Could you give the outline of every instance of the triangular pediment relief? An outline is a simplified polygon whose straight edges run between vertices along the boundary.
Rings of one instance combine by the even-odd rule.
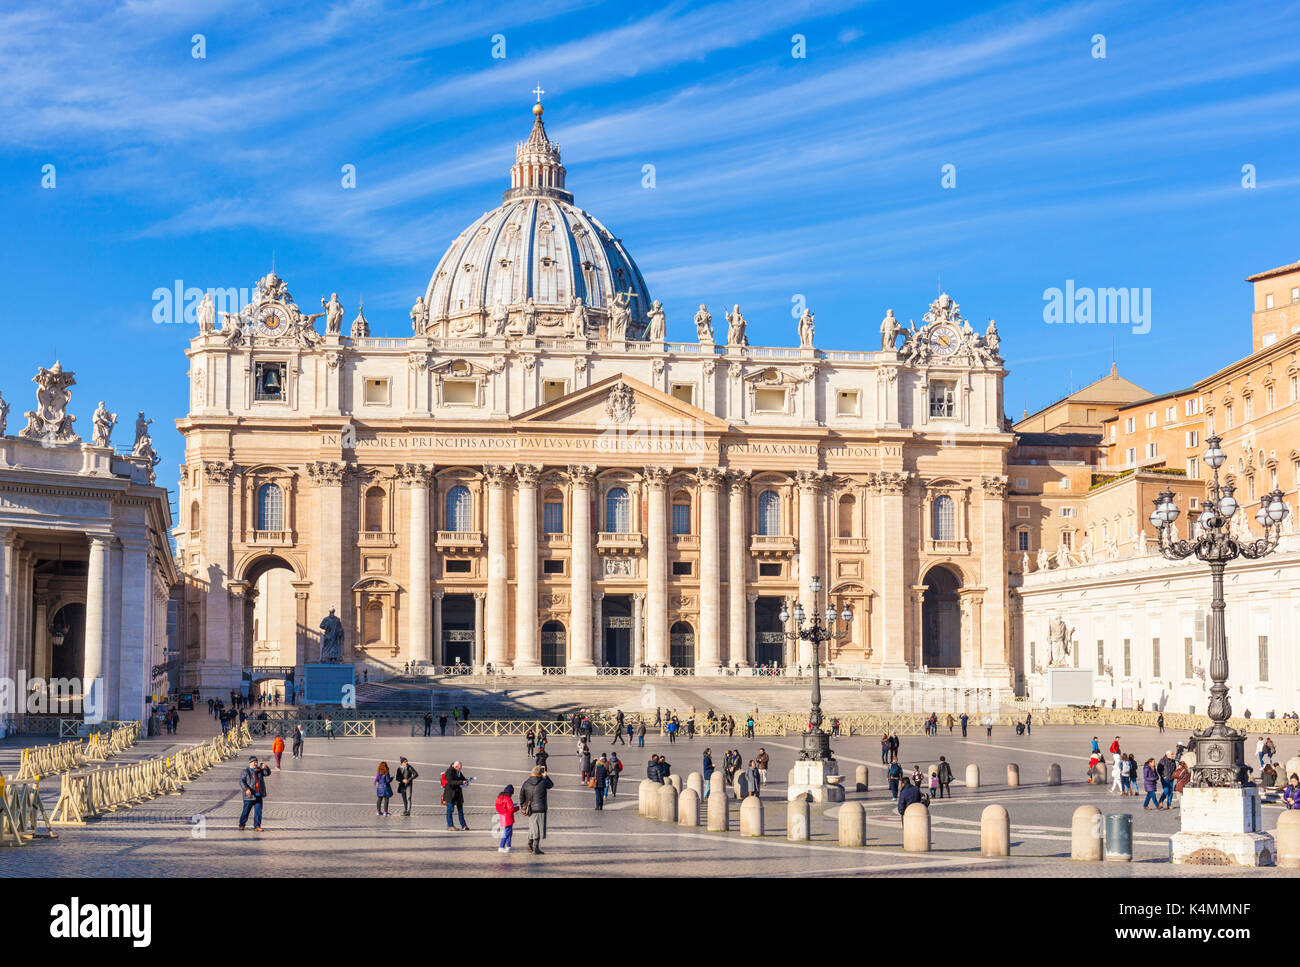
[[[744,382],[760,386],[775,386],[796,385],[802,382],[799,376],[787,370],[770,367],[765,367],[746,374],[741,378]]]
[[[456,378],[476,378],[485,377],[491,375],[491,370],[468,360],[460,359],[450,359],[430,367],[431,372],[440,376]]]
[[[609,429],[624,425],[635,427],[666,421],[689,423],[700,431],[727,432],[729,423],[701,409],[625,375],[616,375],[519,415],[512,420],[516,425],[561,424],[575,427]]]

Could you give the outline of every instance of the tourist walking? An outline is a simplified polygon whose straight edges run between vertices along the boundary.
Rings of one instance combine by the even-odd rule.
[[[520,789],[520,811],[528,819],[529,833],[528,848],[530,852],[538,855],[542,855],[541,842],[546,836],[547,791],[553,787],[553,782],[547,775],[544,767],[536,765]]]
[[[592,770],[592,760],[589,748],[585,740],[580,740],[577,751],[579,761],[581,776],[581,780],[585,785],[590,778]]]
[[[401,757],[399,766],[395,775],[398,785],[398,791],[403,801],[403,816],[410,816],[411,807],[413,803],[414,782],[418,777],[418,772],[411,766],[406,757]]]
[[[1032,730],[1032,712],[1028,712],[1026,715],[1025,724],[1027,734],[1031,734]]]
[[[544,769],[546,766],[549,756],[544,745],[538,749],[535,758],[535,765]]]
[[[608,777],[608,761],[603,753],[595,764],[594,774],[591,781],[591,785],[595,792],[595,810],[602,810],[606,791],[606,785]]]
[[[954,718],[950,713],[946,713],[946,724],[950,735],[952,734],[954,725]]]
[[[377,773],[374,780],[377,800],[377,816],[389,816],[389,805],[392,795],[391,775],[386,761],[381,761],[378,766]]]
[[[1171,810],[1173,802],[1173,775],[1176,769],[1176,763],[1171,749],[1157,764],[1157,773],[1160,779],[1162,791],[1160,801],[1164,802],[1166,810]]]
[[[440,734],[445,737],[448,723],[448,715],[444,712],[439,715]]]
[[[890,760],[895,762],[898,761],[898,756],[900,745],[900,741],[896,732],[891,732],[889,739],[889,748]]]
[[[667,731],[670,744],[674,744],[676,738],[678,726],[677,720],[675,717],[667,723]]]
[[[619,759],[616,753],[611,752],[608,766],[609,770],[608,783],[610,796],[616,797],[618,781],[624,764]]]
[[[960,717],[961,733],[963,738],[967,737],[968,721],[968,714],[963,712]]]
[[[270,775],[271,769],[261,764],[256,756],[251,756],[246,768],[241,775],[240,782],[243,799],[243,807],[239,821],[239,830],[243,832],[251,810],[253,815],[254,829],[258,832],[262,832],[262,823],[263,801],[266,794],[265,778]]]
[[[704,797],[707,801],[709,795],[710,789],[711,778],[715,770],[710,748],[705,748],[702,759],[702,770]]]
[[[911,783],[905,777],[901,779],[901,787],[897,796],[897,809],[900,816],[904,815],[907,809],[911,804],[920,802],[921,795],[919,788]]]
[[[644,746],[646,731],[646,726],[643,720],[638,722],[637,730],[638,748],[643,748]]]
[[[1153,802],[1155,803],[1155,808],[1159,809],[1159,799],[1156,794],[1156,789],[1158,776],[1154,767],[1154,759],[1150,758],[1143,764],[1143,781],[1146,794],[1143,807],[1144,811],[1150,809]]]
[[[881,763],[888,766],[890,753],[890,741],[888,733],[882,733],[880,742],[881,746]]]
[[[623,742],[624,716],[622,710],[617,711],[615,727],[613,731],[614,738],[611,742],[611,746],[617,743]]]
[[[763,784],[767,784],[767,771],[770,758],[764,748],[760,747],[756,760],[759,770],[761,780]]]
[[[334,727],[332,719],[327,716],[324,721],[324,726],[323,731],[327,739],[334,739]]]
[[[953,780],[953,773],[950,765],[944,756],[940,756],[939,762],[937,767],[938,773],[938,798],[951,798],[950,786]]]
[[[305,731],[300,723],[296,728],[292,742],[292,758],[302,758],[303,750],[305,739]]]
[[[282,735],[277,735],[272,742],[271,748],[275,763],[276,770],[281,770],[281,757],[285,747],[285,743]]]
[[[762,779],[760,772],[755,760],[750,759],[748,767],[747,774],[750,795],[759,796]]]
[[[991,738],[994,721],[992,715],[986,715],[984,722],[986,729],[986,736]]]
[[[456,759],[442,774],[442,791],[441,802],[446,808],[446,820],[448,830],[454,830],[453,809],[459,821],[461,831],[468,830],[463,811],[463,788],[473,780],[464,776],[461,761]]]
[[[514,786],[508,783],[495,800],[494,808],[499,817],[500,836],[498,850],[501,854],[512,852],[512,840],[514,817],[519,808],[513,800]]]
[[[747,716],[746,723],[746,729],[745,733],[746,737],[750,739],[754,738],[755,721],[752,714]]]
[[[526,746],[528,758],[534,757],[534,752],[536,744],[536,733],[530,728],[526,734]]]
[[[1163,734],[1164,730],[1164,717],[1162,711],[1158,716],[1157,720],[1158,732],[1159,734]]]
[[[891,798],[897,799],[899,794],[900,783],[905,780],[901,766],[895,761],[890,763],[887,772],[887,776],[889,783]]]

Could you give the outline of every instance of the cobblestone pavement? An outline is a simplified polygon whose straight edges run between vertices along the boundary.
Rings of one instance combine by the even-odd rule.
[[[798,750],[799,736],[675,742],[649,735],[644,749],[615,745],[626,766],[618,796],[596,813],[593,792],[580,785],[573,738],[554,735],[550,744],[553,788],[545,856],[530,856],[521,838],[513,855],[499,854],[491,837],[492,801],[507,781],[519,787],[530,767],[521,738],[441,738],[309,739],[302,760],[284,754],[283,769],[270,776],[263,834],[237,831],[239,777],[246,755],[213,769],[183,791],[59,833],[59,839],[5,852],[0,874],[15,876],[277,876],[294,877],[400,875],[512,876],[525,875],[640,876],[1104,876],[1294,876],[1295,871],[1172,866],[1168,861],[1168,836],[1178,830],[1178,812],[1142,811],[1140,798],[1124,798],[1082,781],[1092,732],[1084,727],[1043,727],[1022,738],[1008,729],[931,737],[903,736],[899,758],[907,772],[947,756],[958,778],[952,800],[936,800],[932,809],[933,851],[927,855],[901,851],[901,823],[887,792],[878,739],[853,737],[833,741],[842,772],[852,781],[857,764],[867,765],[869,792],[849,794],[867,806],[868,846],[864,849],[836,845],[836,806],[813,805],[812,841],[792,844],[784,839],[785,778]],[[724,835],[643,820],[636,813],[637,788],[650,752],[665,754],[682,778],[699,769],[702,752],[711,746],[716,760],[733,744],[748,759],[764,746],[771,757],[770,784],[763,790],[765,839],[739,839],[737,802],[730,801],[733,832]],[[1069,823],[1074,808],[1085,803],[1133,815],[1134,863],[1074,863],[1069,860]],[[389,819],[375,816],[372,779],[380,757],[395,767],[401,754],[409,757],[421,773],[412,817],[401,817],[399,798]],[[466,792],[469,832],[448,832],[438,800],[438,773],[457,757],[476,780]],[[1006,805],[1012,820],[1012,858],[1000,861],[979,856],[979,815],[990,802]],[[177,749],[213,732],[202,714],[189,713],[180,736],[144,740],[124,761]],[[1158,736],[1151,729],[1125,728],[1120,741],[1143,759],[1172,747],[1177,736]],[[970,762],[980,765],[983,784],[968,791],[961,781]],[[0,749],[0,768],[12,774],[17,752],[10,742]],[[1046,786],[1048,765],[1061,764],[1065,785]],[[1019,764],[1021,787],[1005,787],[1006,764]],[[1265,806],[1265,826],[1275,827],[1279,807]],[[269,758],[269,739],[258,739],[251,750]],[[58,792],[56,783],[42,787],[48,809]],[[1283,758],[1299,751],[1283,742]],[[607,749],[607,741],[595,740],[592,751]]]

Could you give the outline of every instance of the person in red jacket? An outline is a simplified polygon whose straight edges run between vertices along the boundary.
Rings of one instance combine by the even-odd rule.
[[[1117,735],[1109,747],[1109,751],[1112,756],[1119,754],[1120,750],[1119,738]]]
[[[512,840],[514,816],[520,807],[513,801],[514,789],[513,785],[507,785],[498,796],[495,801],[495,809],[499,817],[499,823],[501,831],[501,837],[498,851],[502,853],[512,852]]]

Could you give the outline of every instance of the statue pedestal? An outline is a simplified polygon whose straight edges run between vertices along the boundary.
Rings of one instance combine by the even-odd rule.
[[[355,701],[355,666],[351,664],[331,663],[306,663],[304,670],[304,693],[300,703],[307,704],[340,705]]]
[[[1182,831],[1172,836],[1170,844],[1171,861],[1176,864],[1201,865],[1226,865],[1254,867],[1275,865],[1276,848],[1273,837],[1263,830],[1259,789],[1254,785],[1242,787],[1186,787],[1182,793],[1181,810]]]
[[[841,778],[838,774],[836,762],[832,760],[797,760],[792,771],[792,781],[788,784],[787,801],[792,800],[806,793],[810,795],[813,801],[823,803],[844,801],[844,789]]]

